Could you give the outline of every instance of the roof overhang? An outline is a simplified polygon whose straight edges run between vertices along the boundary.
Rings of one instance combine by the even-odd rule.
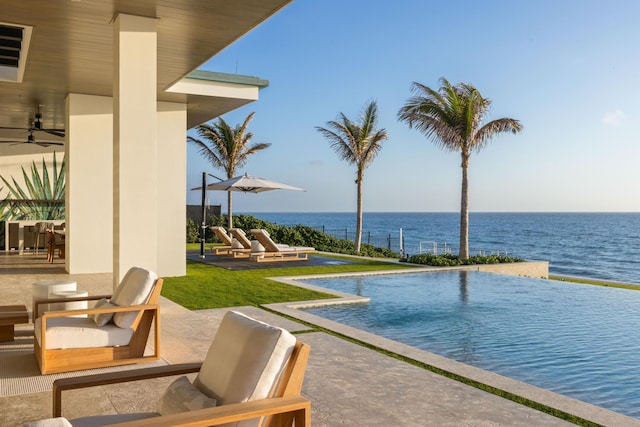
[[[42,123],[44,128],[63,128],[65,124],[65,97],[70,93],[106,96],[113,96],[113,17],[119,13],[158,18],[157,33],[157,101],[186,102],[189,128],[255,100],[255,94],[265,81],[256,78],[195,72],[201,65],[291,2],[292,0],[139,0],[134,1],[98,0],[65,1],[31,0],[27,2],[4,2],[2,6],[2,22],[32,28],[28,53],[21,82],[0,81],[0,126],[30,127],[38,109],[42,114]]]
[[[258,99],[259,90],[269,85],[268,81],[253,77],[198,70],[188,75],[167,89],[167,93],[182,95],[186,97],[184,101],[187,103],[187,126],[190,128]]]

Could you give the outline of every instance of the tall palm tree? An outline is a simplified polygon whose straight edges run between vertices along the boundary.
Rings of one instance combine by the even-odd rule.
[[[355,244],[354,249],[356,253],[360,253],[362,230],[362,189],[364,170],[374,159],[382,147],[382,143],[389,137],[384,129],[375,130],[378,118],[377,105],[376,101],[371,101],[364,109],[359,124],[353,122],[340,112],[339,121],[327,121],[328,128],[316,127],[329,141],[331,146],[342,159],[352,164],[356,165],[357,171],[355,183],[357,184],[357,214]]]
[[[188,141],[198,146],[200,153],[216,167],[225,171],[226,179],[234,178],[237,169],[243,167],[247,162],[249,156],[261,150],[268,148],[271,144],[267,143],[260,143],[250,144],[254,134],[247,131],[248,125],[256,113],[252,112],[241,125],[232,128],[221,118],[211,124],[205,124],[197,126],[196,131],[200,139],[188,135]],[[232,192],[228,190],[228,227],[233,228],[232,209]]]
[[[516,134],[523,129],[519,121],[511,118],[502,118],[482,124],[491,104],[490,100],[483,97],[475,87],[465,83],[451,84],[444,78],[440,78],[440,87],[437,91],[415,81],[410,88],[414,94],[398,112],[398,119],[408,123],[410,128],[414,127],[423,133],[437,145],[451,151],[459,151],[461,155],[462,181],[460,219],[460,242],[459,257],[467,259],[469,255],[468,244],[468,168],[471,151],[481,151],[496,134],[509,132]]]

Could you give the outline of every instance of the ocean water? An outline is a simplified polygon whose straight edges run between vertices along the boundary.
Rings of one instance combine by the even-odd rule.
[[[469,244],[472,253],[480,250],[505,253],[526,259],[550,261],[550,274],[567,275],[640,284],[640,213],[470,213]],[[452,245],[456,254],[459,237],[459,213],[418,213],[414,212],[380,213],[365,212],[363,216],[363,231],[376,235],[390,235],[397,239],[402,228],[405,253],[412,255],[420,252],[421,242],[423,249],[432,248],[435,241],[440,249],[446,245]],[[355,231],[356,213],[250,213],[259,218],[282,225],[294,225],[301,224],[315,227],[342,228]]]

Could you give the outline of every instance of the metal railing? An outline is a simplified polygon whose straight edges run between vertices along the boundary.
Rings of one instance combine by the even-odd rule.
[[[458,254],[458,247],[449,244],[445,242],[439,243],[435,241],[419,241],[419,253],[429,253],[434,255],[453,254]],[[508,252],[505,250],[500,250],[480,248],[475,248],[469,247],[469,255],[489,256],[487,255],[508,256]]]
[[[383,248],[399,252],[401,247],[400,236],[394,236],[391,234],[379,234],[375,235],[368,231],[362,231],[361,244],[368,244],[379,248]],[[356,233],[355,230],[350,230],[347,228],[328,228],[324,226],[314,227],[314,228],[328,235],[336,238],[354,241]]]

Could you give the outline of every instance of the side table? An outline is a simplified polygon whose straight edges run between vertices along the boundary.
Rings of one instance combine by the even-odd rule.
[[[38,304],[39,308],[36,307],[36,303],[53,298],[51,294],[63,291],[75,291],[77,287],[76,281],[66,280],[45,280],[41,281],[35,282],[32,285],[32,298],[33,308],[32,312],[34,321],[42,313],[50,310],[49,304]]]
[[[15,338],[15,324],[29,323],[29,318],[26,307],[25,305],[11,305],[9,306],[0,306],[0,342],[4,342],[13,341]]]

